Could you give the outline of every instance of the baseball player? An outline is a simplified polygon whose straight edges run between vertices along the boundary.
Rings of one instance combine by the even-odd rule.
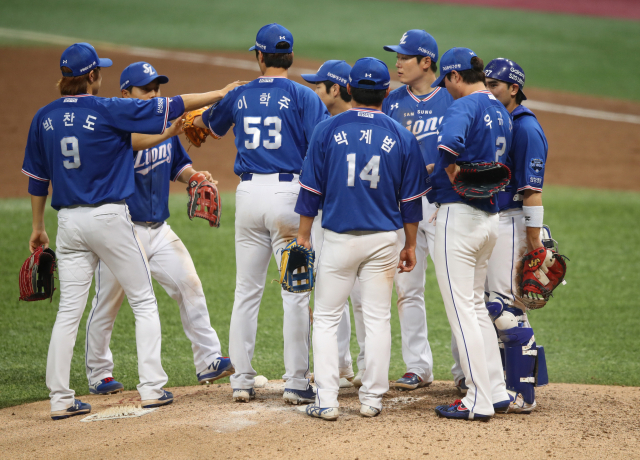
[[[353,108],[318,125],[313,134],[301,174],[301,192],[295,209],[300,215],[299,244],[311,249],[310,232],[322,198],[323,204],[322,225],[324,229],[323,260],[319,267],[314,315],[313,346],[317,395],[315,403],[306,407],[307,415],[333,421],[339,417],[338,401],[339,377],[337,329],[344,310],[344,305],[357,277],[360,283],[366,343],[365,370],[360,388],[361,416],[376,417],[382,409],[382,397],[389,389],[388,375],[391,342],[390,323],[391,300],[395,268],[408,272],[415,267],[415,251],[418,223],[422,218],[421,198],[426,192],[426,168],[415,137],[400,125],[381,112],[382,102],[389,93],[390,76],[386,65],[376,58],[364,58],[357,61],[351,70],[348,89],[353,98]],[[405,247],[399,256],[397,249],[398,229],[403,227],[406,234]]]
[[[391,92],[388,98],[384,101],[382,111],[412,132],[417,139],[426,165],[434,164],[438,156],[437,141],[438,129],[446,111],[453,102],[453,98],[443,87],[430,87],[436,79],[438,52],[437,44],[434,38],[424,30],[414,29],[403,34],[398,45],[384,47],[385,51],[397,52],[396,66],[399,80],[406,85]],[[429,220],[437,211],[436,204],[425,195],[421,198],[422,202],[424,220],[420,222],[417,238],[416,254],[417,264],[416,269],[408,273],[398,273],[395,280],[398,299],[397,303],[401,328],[403,358],[406,365],[406,373],[395,382],[395,387],[404,390],[411,390],[429,385],[433,380],[433,360],[428,338],[424,295],[426,278],[427,255],[434,255],[435,224]],[[399,251],[404,244],[404,234],[399,231]]]
[[[191,165],[191,160],[181,144],[177,135],[180,131],[181,123],[177,122],[167,129],[163,135],[132,134],[133,156],[135,175],[135,193],[126,200],[133,223],[148,260],[151,274],[178,303],[185,334],[191,340],[198,381],[204,384],[232,374],[233,368],[229,358],[221,356],[221,347],[217,334],[211,326],[204,293],[192,260],[186,247],[165,221],[169,217],[168,202],[170,180],[188,183],[191,176],[197,172]],[[95,277],[95,294],[86,326],[86,371],[91,394],[106,394],[121,391],[124,385],[113,379],[113,360],[109,345],[113,324],[126,293],[112,272],[105,264],[99,261]],[[144,62],[136,62],[125,68],[121,75],[120,86],[123,98],[150,100],[161,96],[160,85],[170,81],[166,76],[158,74],[151,64]],[[222,99],[227,92],[239,84],[234,83],[220,91],[217,100]],[[204,171],[205,176],[211,181],[210,172]]]
[[[214,137],[220,138],[234,125],[235,143],[238,150],[234,170],[241,180],[236,192],[236,262],[237,268],[235,298],[231,320],[229,351],[236,372],[231,378],[234,400],[244,402],[255,398],[254,379],[256,373],[251,364],[254,351],[259,307],[266,280],[267,269],[272,253],[280,265],[280,251],[297,235],[298,219],[294,209],[300,188],[298,177],[311,135],[317,123],[329,117],[329,113],[320,99],[311,89],[288,79],[288,69],[293,61],[293,37],[285,27],[274,23],[260,28],[253,49],[263,76],[230,92],[223,100],[194,121],[197,126],[210,129]],[[285,384],[284,401],[295,404],[313,402],[315,393],[307,378],[309,367],[309,293],[291,293],[283,290]]]
[[[440,204],[436,222],[435,249],[435,261],[436,274],[451,328],[459,347],[460,360],[468,388],[466,396],[450,405],[437,406],[436,412],[439,416],[472,420],[486,420],[495,414],[494,404],[499,408],[510,403],[502,373],[500,354],[492,322],[484,303],[484,283],[489,259],[497,238],[499,217],[496,197],[470,200],[461,196],[453,189],[452,184],[460,169],[458,162],[493,162],[504,152],[508,152],[511,145],[512,129],[510,116],[504,107],[486,88],[482,61],[472,50],[465,48],[452,48],[443,55],[441,62],[441,75],[431,86],[444,86],[455,100],[445,113],[438,139],[439,156],[430,177],[434,201]]]
[[[351,69],[350,65],[344,61],[338,60],[331,60],[322,64],[316,74],[302,74],[301,77],[306,81],[315,85],[315,91],[327,108],[332,117],[352,108],[351,103],[352,98],[347,89],[347,83]],[[351,326],[349,310],[349,301],[345,302],[345,309],[338,330],[340,382],[340,387],[349,387],[353,386],[354,375],[350,350]],[[319,209],[312,228],[315,254],[316,269],[319,265],[324,235],[324,230],[321,225],[322,215],[322,209]],[[356,320],[356,335],[361,346],[358,361],[358,373],[356,384],[361,386],[361,377],[364,371],[364,335],[364,326],[361,320]],[[361,305],[357,280],[350,295],[355,317],[361,318]]]
[[[496,245],[489,260],[486,285],[486,290],[491,293],[487,306],[500,335],[505,357],[504,363],[508,390],[513,401],[508,411],[517,413],[530,412],[536,407],[534,387],[546,384],[546,365],[543,348],[536,345],[533,330],[529,324],[524,305],[516,295],[516,283],[517,265],[524,254],[542,247],[541,234],[543,223],[542,191],[548,144],[542,128],[532,111],[520,104],[527,99],[523,92],[525,77],[523,69],[516,62],[503,58],[491,60],[485,69],[487,87],[511,114],[513,121],[513,140],[511,150],[500,159],[512,170],[512,179],[506,190],[498,193],[498,203],[500,210],[499,233]],[[456,382],[460,382],[463,374],[457,361],[452,371]],[[510,331],[514,316],[519,326],[514,332]],[[534,378],[534,367],[538,371]],[[459,358],[454,351],[454,358]]]
[[[44,213],[50,180],[53,185],[51,206],[58,211],[57,247],[60,287],[60,303],[51,338],[47,361],[46,383],[51,392],[51,417],[55,420],[90,412],[91,406],[74,398],[74,391],[69,388],[70,368],[77,331],[85,307],[92,278],[100,260],[108,266],[125,291],[135,316],[140,383],[138,388],[144,408],[172,403],[172,394],[161,387],[168,381],[160,360],[161,340],[160,323],[147,260],[132,223],[124,200],[134,193],[134,173],[130,163],[133,155],[130,133],[163,134],[169,120],[177,118],[186,110],[192,110],[213,102],[215,93],[187,95],[143,101],[135,99],[107,99],[95,97],[100,89],[102,79],[100,68],[112,66],[111,60],[99,58],[94,48],[86,43],[75,43],[62,52],[60,63],[63,78],[57,83],[62,97],[40,109],[35,116],[30,128],[22,171],[29,177],[29,192],[32,196],[33,228],[29,243],[32,252],[40,245],[48,245],[49,241],[44,224]]]

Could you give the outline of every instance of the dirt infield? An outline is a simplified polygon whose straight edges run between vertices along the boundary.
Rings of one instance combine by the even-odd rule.
[[[547,184],[555,184],[640,191],[640,130],[638,125],[582,118],[539,111],[537,115],[548,137],[550,150],[545,179]],[[3,110],[0,114],[0,138],[3,146],[0,156],[3,166],[0,170],[0,198],[27,196],[27,177],[20,173],[29,126],[37,110],[59,96],[54,84],[59,78],[59,48],[0,48],[0,61],[12,64],[0,66],[0,89],[3,95]],[[218,89],[233,80],[250,80],[257,76],[257,72],[193,63],[188,63],[162,59],[149,59],[159,72],[169,76],[171,81],[163,87],[163,94],[169,96],[177,94]],[[191,148],[189,152],[196,168],[210,171],[218,179],[222,190],[234,190],[238,182],[233,170],[235,151],[232,133],[219,141],[209,140],[199,149]],[[640,115],[640,103],[602,99],[528,88],[526,93],[530,99],[587,108]],[[136,59],[124,53],[101,51],[98,46],[98,51],[113,60],[114,66],[103,71],[103,82],[100,95],[106,97],[119,96],[119,76],[122,69]],[[320,63],[296,59],[296,65],[301,68],[317,68]],[[250,60],[251,53],[235,54],[216,53],[220,55]],[[184,192],[182,184],[172,184],[172,191]]]
[[[55,422],[49,419],[49,401],[0,410],[0,458],[67,458],[123,459],[152,458],[190,459],[198,458],[267,460],[272,459],[450,459],[489,458],[496,460],[561,458],[566,459],[621,459],[640,458],[637,447],[640,436],[640,423],[635,412],[640,402],[640,388],[553,384],[540,389],[537,396],[539,408],[530,415],[498,415],[487,423],[439,419],[432,410],[436,405],[453,401],[458,395],[450,382],[436,382],[429,387],[409,393],[392,390],[385,396],[383,413],[373,420],[359,416],[359,400],[355,389],[341,390],[342,416],[334,423],[311,418],[282,402],[283,382],[270,382],[265,389],[257,389],[257,399],[248,404],[232,403],[229,384],[207,386],[174,388],[175,403],[142,417],[84,423],[81,416]],[[140,400],[136,391],[119,395],[82,397],[83,401],[92,403],[93,413],[118,405]]]

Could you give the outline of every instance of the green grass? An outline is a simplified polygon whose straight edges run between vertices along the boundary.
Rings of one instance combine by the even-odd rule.
[[[89,5],[81,0],[35,0],[28,2],[20,0],[4,0],[0,6],[0,26],[124,44],[168,48],[245,51],[252,45],[258,28],[270,22],[279,22],[291,30],[296,40],[295,53],[306,58],[355,60],[364,56],[375,56],[383,59],[391,66],[395,63],[394,54],[382,51],[382,44],[397,44],[402,33],[411,28],[421,28],[431,32],[438,41],[441,53],[454,46],[468,46],[487,62],[500,56],[516,60],[527,73],[527,86],[560,90],[626,99],[640,100],[640,85],[620,85],[603,83],[618,80],[621,67],[631,76],[640,72],[640,22],[616,19],[453,5],[363,0],[326,0],[320,3],[280,0],[276,3],[257,0],[241,1],[195,0],[178,4],[169,0],[110,0]],[[15,44],[15,40],[0,39],[0,44]]]
[[[556,296],[545,308],[530,314],[538,342],[545,346],[551,381],[640,386],[640,342],[637,338],[640,322],[637,311],[640,264],[636,256],[640,251],[636,217],[640,214],[640,194],[554,187],[545,187],[545,220],[551,227],[563,253],[571,258],[568,267],[568,285],[558,289]],[[46,355],[59,297],[57,291],[52,302],[18,303],[17,271],[28,253],[27,242],[30,231],[30,207],[27,199],[0,200],[0,212],[4,218],[0,233],[5,255],[0,274],[0,408],[48,398],[45,382]],[[235,283],[234,232],[233,226],[234,194],[225,194],[222,227],[213,231],[203,221],[191,222],[184,216],[184,196],[171,196],[170,205],[173,217],[168,221],[190,250],[203,283],[213,326],[218,333],[225,353],[228,345],[228,333]],[[253,364],[257,372],[273,379],[283,376],[282,312],[279,283],[267,283],[260,311],[256,351]],[[182,330],[177,305],[156,285],[163,335],[163,363],[171,386],[196,384],[191,348]],[[430,341],[434,356],[436,379],[451,379],[450,331],[433,270],[427,272],[426,299]],[[116,321],[111,345],[115,361],[115,377],[133,391],[138,380],[133,315],[126,303]],[[87,308],[78,333],[72,366],[71,385],[80,396],[88,392],[84,370],[83,351]],[[390,378],[396,378],[404,372],[395,296],[392,311],[392,355]],[[56,213],[49,207],[45,216],[50,239],[55,242]],[[276,264],[272,262],[267,280],[277,278]],[[355,360],[358,350],[354,331],[351,350]]]

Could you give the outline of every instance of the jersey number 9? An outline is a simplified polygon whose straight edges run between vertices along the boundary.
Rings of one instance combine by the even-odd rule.
[[[254,125],[260,125],[262,121],[261,117],[244,117],[244,133],[252,137],[251,141],[245,139],[245,147],[250,150],[258,148],[260,145],[261,132],[259,126],[251,126]],[[274,116],[264,118],[264,124],[265,127],[273,126],[273,129],[268,129],[268,137],[273,137],[274,141],[264,140],[263,143],[264,148],[269,149],[276,149],[280,148],[282,143],[281,126],[281,118]]]
[[[61,141],[61,146],[62,154],[66,157],[72,157],[72,160],[67,160],[63,161],[63,164],[66,169],[74,169],[79,168],[81,164],[80,160],[78,140],[75,136],[63,137]]]

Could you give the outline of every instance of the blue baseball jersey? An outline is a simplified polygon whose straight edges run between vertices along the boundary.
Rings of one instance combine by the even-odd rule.
[[[417,140],[421,150],[425,164],[434,164],[438,156],[437,142],[438,130],[446,111],[453,102],[453,98],[446,89],[438,87],[426,96],[422,97],[415,96],[407,85],[393,90],[384,101],[382,111],[413,133]]]
[[[151,148],[134,152],[133,161],[134,161],[135,193],[126,200],[132,220],[147,222],[164,222],[169,216],[168,202],[170,185],[170,181],[175,181],[184,170],[192,164],[191,160],[179,140],[178,136],[174,136]]]
[[[444,168],[455,162],[503,162],[505,154],[511,149],[513,127],[510,114],[505,108],[489,91],[481,90],[454,101],[445,114],[438,138],[438,147],[440,154],[435,164],[434,172],[430,177],[430,182],[433,189],[429,196],[430,202],[449,203],[461,201],[484,211],[494,213],[499,211],[498,202],[496,198],[467,200],[455,192]]]
[[[545,167],[548,150],[548,144],[543,130],[533,112],[520,104],[511,114],[513,121],[513,132],[512,145],[504,163],[510,168],[512,175],[511,182],[503,192],[499,192],[498,199],[500,210],[504,210],[522,207],[524,190],[542,191]]]
[[[219,138],[227,133],[233,124],[237,154],[233,171],[238,175],[245,173],[270,174],[277,173],[299,173],[313,131],[317,124],[330,116],[323,102],[311,89],[283,77],[261,77],[251,82],[236,88],[228,93],[224,99],[203,114],[203,121],[211,130],[214,137]]]
[[[379,111],[354,108],[321,123],[314,132],[303,166],[300,178],[301,187],[323,197],[322,227],[340,233],[351,231],[393,231],[403,227],[399,203],[418,199],[426,193],[426,168],[417,142],[414,136],[395,121]]]
[[[74,95],[60,98],[39,110],[33,120],[30,128],[22,171],[31,178],[42,181],[52,181],[53,189],[51,204],[55,209],[72,205],[122,201],[134,193],[134,176],[131,161],[133,154],[130,132],[149,134],[162,134],[166,128],[170,111],[170,98],[157,98],[147,101],[135,99],[103,98],[87,95]]]

